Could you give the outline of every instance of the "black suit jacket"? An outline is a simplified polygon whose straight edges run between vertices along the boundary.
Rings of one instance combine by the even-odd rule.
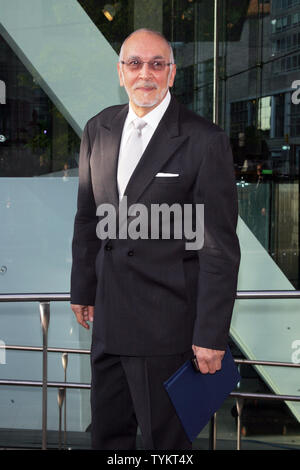
[[[141,202],[149,208],[151,204],[204,204],[205,218],[205,240],[202,250],[185,250],[185,239],[124,239],[100,240],[96,234],[97,217],[96,210],[101,203],[112,203],[118,211],[117,172],[117,162],[122,131],[128,110],[128,105],[113,106],[104,110],[89,120],[84,130],[80,151],[78,205],[75,221],[72,247],[73,257],[71,280],[71,303],[85,305],[96,305],[93,328],[93,341],[100,341],[107,353],[126,355],[162,355],[179,353],[190,349],[192,345],[224,350],[226,346],[236,291],[240,252],[236,231],[237,215],[237,197],[231,150],[229,140],[222,129],[182,106],[172,97],[171,102],[129,181],[125,193],[128,205]],[[177,173],[177,178],[156,177],[157,172]]]

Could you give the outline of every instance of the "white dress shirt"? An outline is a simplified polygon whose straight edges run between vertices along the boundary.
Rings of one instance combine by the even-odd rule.
[[[143,152],[144,152],[159,123],[165,112],[170,102],[171,98],[170,92],[168,91],[165,97],[160,104],[151,111],[141,118],[141,119],[148,124],[143,128],[142,132],[142,136]],[[125,148],[131,133],[133,129],[133,121],[138,117],[132,108],[129,102],[129,110],[124,124],[121,141],[120,147],[118,164],[126,157],[126,153]],[[124,196],[120,191],[119,182],[118,180],[119,200]],[[126,165],[122,166],[126,169]],[[119,166],[118,168],[118,176],[119,174]]]

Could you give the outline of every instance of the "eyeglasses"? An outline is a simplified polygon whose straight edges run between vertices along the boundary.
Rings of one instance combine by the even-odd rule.
[[[142,61],[139,59],[132,59],[128,61],[119,61],[123,64],[126,65],[127,68],[132,71],[138,71],[142,69],[143,65],[143,64],[147,63],[151,71],[159,72],[164,71],[166,66],[172,65],[172,63],[167,63],[163,60],[153,60],[146,62],[148,61]]]

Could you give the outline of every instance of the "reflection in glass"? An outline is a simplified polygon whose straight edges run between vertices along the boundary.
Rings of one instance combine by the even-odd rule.
[[[0,35],[0,61],[4,61],[1,65],[0,79],[6,84],[6,103],[0,106],[0,133],[1,137],[0,144],[0,177],[26,177],[52,174],[73,176],[78,164],[78,155],[80,139],[48,97],[2,37]]]
[[[222,24],[224,41],[222,47],[225,70],[221,76],[222,96],[226,96],[226,103],[222,102],[222,107],[227,109],[221,116],[222,125],[231,135],[237,181],[239,182],[240,214],[253,233],[293,283],[295,288],[299,287],[298,273],[299,253],[298,227],[299,221],[299,203],[283,205],[283,200],[294,200],[294,191],[298,193],[299,177],[300,128],[298,105],[291,103],[292,84],[297,78],[300,63],[298,59],[298,43],[300,36],[300,2],[262,1],[253,1],[243,2],[245,9],[239,21],[240,34],[232,40],[230,31],[235,27],[229,19],[229,12],[232,8],[232,1],[222,1]],[[283,231],[296,234],[290,246],[282,238]],[[293,256],[289,256],[287,252],[293,252]],[[284,207],[284,213],[279,207]]]

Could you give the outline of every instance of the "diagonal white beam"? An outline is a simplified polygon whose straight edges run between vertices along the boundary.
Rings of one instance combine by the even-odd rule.
[[[112,104],[118,104],[126,101],[126,97],[123,91],[119,86],[116,70],[117,57],[116,53],[76,0],[0,0],[0,32],[56,106],[80,136],[86,121],[102,109]]]

